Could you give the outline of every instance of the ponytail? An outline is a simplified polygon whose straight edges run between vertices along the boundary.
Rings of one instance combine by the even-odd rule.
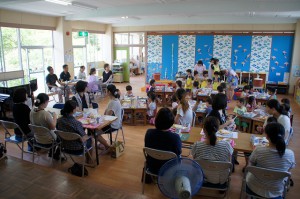
[[[116,87],[115,85],[111,84],[107,86],[107,90],[111,93],[112,97],[113,95],[114,97],[119,99],[120,97],[119,91]]]
[[[186,95],[186,91],[183,89],[181,88],[176,91],[176,96],[178,100],[179,100],[182,107],[182,109],[184,113],[189,109],[189,105],[186,99],[185,100]]]
[[[219,129],[219,125],[220,125],[219,121],[216,117],[210,116],[206,118],[205,118],[203,126],[203,128],[208,137],[210,144],[210,145],[215,146],[217,141],[216,133]]]
[[[66,117],[72,113],[73,113],[74,109],[76,109],[77,105],[76,101],[72,100],[68,100],[64,105],[63,109],[61,111],[61,115],[65,117]]]
[[[40,93],[36,98],[36,100],[34,104],[37,108],[38,107],[48,101],[49,101],[49,96],[48,95],[44,93]]]
[[[274,144],[279,155],[281,157],[285,154],[286,146],[284,137],[285,135],[285,130],[283,126],[279,123],[270,123],[266,125],[265,131],[272,144]]]

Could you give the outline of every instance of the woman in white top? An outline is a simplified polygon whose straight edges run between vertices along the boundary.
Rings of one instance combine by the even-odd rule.
[[[176,124],[187,125],[192,125],[193,116],[193,112],[192,109],[189,104],[187,99],[186,98],[186,94],[187,94],[185,90],[183,89],[178,89],[175,94],[178,100],[179,106],[178,104],[177,110],[177,114],[175,118],[175,122]]]
[[[286,146],[284,138],[285,130],[281,124],[277,123],[270,123],[266,126],[265,131],[270,145],[266,147],[257,147],[252,153],[250,157],[250,165],[257,166],[257,167],[286,172],[295,167],[295,160],[294,153],[290,149],[286,149]],[[259,177],[261,176],[255,176],[250,173],[248,173],[246,177],[247,191],[256,194],[261,197],[266,198],[281,198],[283,193],[283,180],[266,180]]]
[[[86,79],[85,66],[80,66],[80,69],[78,73],[77,79],[85,80]]]
[[[210,116],[204,119],[203,129],[206,138],[204,142],[200,141],[195,143],[192,149],[192,153],[193,159],[198,160],[220,161],[225,162],[231,162],[231,158],[233,153],[233,149],[229,142],[221,140],[222,141],[217,141],[216,133],[218,132],[220,123],[216,117]],[[217,184],[224,184],[228,177],[228,171],[221,170],[217,172],[210,172],[204,170],[205,180],[210,183]]]
[[[288,117],[288,113],[286,112],[284,107],[281,105],[280,104],[276,99],[271,99],[273,100],[269,100],[266,105],[266,112],[276,118],[278,123],[279,123],[284,126],[285,132],[285,138],[287,138],[289,134],[291,127],[290,118]],[[267,121],[266,119],[264,126],[265,127],[267,123]]]
[[[88,87],[90,91],[91,92],[95,92],[99,90],[99,79],[97,75],[96,77],[96,70],[95,68],[91,68],[90,71],[89,75],[87,82],[88,80]]]
[[[200,77],[203,77],[203,71],[206,70],[206,67],[200,59],[194,67],[194,71],[197,71]]]

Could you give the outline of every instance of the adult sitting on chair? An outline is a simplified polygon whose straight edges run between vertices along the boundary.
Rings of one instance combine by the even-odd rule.
[[[174,133],[169,130],[172,126],[174,123],[174,117],[170,109],[168,108],[161,108],[158,112],[155,119],[155,125],[156,129],[148,129],[145,136],[145,147],[160,150],[173,152],[177,155],[180,156],[182,151],[181,152],[182,147],[181,140],[178,134]],[[158,174],[159,170],[161,167],[166,161],[157,160],[152,158],[149,156],[147,156],[147,164],[149,171],[155,174]]]
[[[52,143],[52,139],[57,140],[57,136],[54,132],[54,131],[56,127],[57,117],[56,113],[51,113],[47,111],[44,110],[47,106],[49,102],[49,97],[46,93],[41,93],[37,96],[34,109],[30,111],[30,120],[31,124],[44,127],[50,130],[51,136],[47,134],[41,139],[39,139],[41,143],[38,144],[48,144]],[[58,147],[54,153],[54,155],[53,159],[58,160],[60,156],[60,152]],[[51,151],[49,151],[49,156],[51,156]]]
[[[88,93],[87,92],[87,87],[88,83],[84,81],[80,80],[81,81],[78,81],[75,88],[77,93],[72,97],[72,101],[73,99],[77,104],[78,109],[79,111],[83,111],[84,108],[92,108],[92,103]]]
[[[265,132],[269,141],[269,147],[257,147],[252,153],[250,157],[250,165],[273,170],[282,171],[286,172],[295,167],[295,160],[294,153],[290,149],[286,149],[285,139],[284,138],[285,134],[285,130],[283,126],[279,123],[269,123],[265,128]],[[248,173],[246,177],[247,188],[249,193],[258,195],[264,198],[282,198],[283,186],[284,183],[281,181],[263,181],[250,173]],[[272,184],[272,190],[266,190],[266,187],[263,185],[269,185]]]
[[[112,81],[113,75],[111,70],[110,69],[109,64],[104,64],[103,78],[103,82],[104,84],[108,84],[112,83]]]
[[[58,94],[59,102],[60,103],[64,102],[63,101],[63,91],[62,89],[58,87],[56,83],[60,84],[61,86],[61,82],[58,79],[56,75],[55,73],[54,75],[54,71],[52,67],[50,66],[48,66],[47,69],[49,73],[46,77],[46,83],[48,87],[49,91],[53,92]]]
[[[91,68],[90,71],[89,75],[91,75],[88,78],[88,87],[90,92],[97,92],[99,89],[99,83],[98,76],[96,76],[96,70],[95,68]]]
[[[78,73],[77,79],[85,80],[86,79],[85,66],[80,66],[80,69]]]
[[[13,109],[13,114],[14,122],[19,125],[19,126],[25,135],[27,139],[30,138],[34,137],[33,136],[29,127],[28,124],[30,124],[30,112],[31,110],[25,103],[27,99],[27,92],[25,88],[20,88],[16,90],[13,95],[13,103],[14,101]],[[22,139],[22,132],[19,131],[19,129],[15,129],[15,139],[21,141]],[[32,151],[32,148],[30,144],[28,144],[28,151]]]

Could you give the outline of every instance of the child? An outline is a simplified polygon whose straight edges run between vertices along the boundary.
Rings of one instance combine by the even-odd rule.
[[[155,111],[157,107],[156,104],[156,97],[154,93],[155,92],[151,92],[148,94],[147,107],[147,113],[148,119],[152,119],[151,118],[155,117]]]
[[[270,88],[267,88],[268,93],[270,96],[268,100],[275,99],[277,100],[276,91],[276,89],[272,87],[268,87]]]
[[[246,108],[247,108],[247,112],[253,112],[257,107],[256,100],[254,96],[249,96],[247,101]]]
[[[194,83],[196,80],[199,84],[201,81],[198,71],[194,71]]]
[[[215,73],[214,71],[213,84],[213,90],[217,90],[217,88],[220,84],[220,80],[219,73],[217,70]]]
[[[175,94],[172,96],[172,109],[177,109],[178,105],[177,100],[178,102],[178,100]]]
[[[199,86],[199,82],[198,81],[194,81],[193,84],[192,95],[192,99],[195,100],[197,99],[198,92]]]
[[[207,84],[208,76],[208,71],[203,71],[203,76],[201,84],[201,88],[206,88]]]
[[[206,88],[211,88],[212,90],[213,87],[212,82],[214,82],[210,79],[208,79],[207,82]]]
[[[125,95],[123,96],[129,98],[130,97],[134,97],[132,90],[132,86],[128,85],[126,87],[126,91],[127,91]]]
[[[185,89],[187,92],[191,92],[191,91],[193,87],[193,79],[194,79],[191,73],[192,73],[191,69],[187,69],[186,71],[187,73],[186,80]]]
[[[281,101],[282,105],[286,105],[283,107],[285,107],[289,117],[291,116],[292,111],[290,105],[290,100],[286,98],[283,98]]]
[[[182,89],[182,81],[181,80],[177,80],[176,83],[176,90],[180,89],[181,87]]]
[[[245,106],[244,105],[245,101],[244,98],[240,98],[236,103],[236,105],[233,112],[234,114],[240,116],[238,115],[243,115],[243,114],[248,111],[247,110]],[[245,133],[248,126],[249,125],[245,122],[240,122],[238,116],[235,120],[235,125],[236,123],[237,127],[242,127],[243,131],[245,131]]]
[[[250,87],[251,86],[247,85],[243,87],[243,92],[242,90],[241,98],[245,98],[245,97],[249,96],[250,92]]]
[[[155,81],[156,80],[152,79],[150,81],[150,86],[148,90],[148,92],[155,92]]]
[[[213,98],[209,97],[206,102],[207,102],[207,107],[206,112],[208,116],[212,110],[212,99]]]
[[[225,88],[224,90],[223,86],[219,86],[217,87],[218,93],[220,93],[227,94],[225,92]]]

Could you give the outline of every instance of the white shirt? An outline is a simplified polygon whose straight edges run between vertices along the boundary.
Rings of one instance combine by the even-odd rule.
[[[154,116],[154,112],[156,109],[156,103],[154,102],[149,103],[149,104],[148,108],[149,107],[147,112],[148,116]]]
[[[289,134],[291,127],[290,118],[288,116],[284,115],[281,114],[277,119],[277,122],[281,124],[281,126],[282,124],[285,130],[285,138],[287,138]],[[268,118],[265,121],[265,122],[263,126],[264,128],[266,127]]]
[[[185,113],[183,110],[181,107],[181,106],[177,108],[177,115],[179,115],[180,116],[179,121],[181,125],[184,125],[188,123],[188,124],[192,125],[193,117],[193,112],[190,106],[189,107],[187,111]]]
[[[176,102],[172,102],[172,109],[174,109],[178,107],[178,103]]]
[[[86,75],[85,72],[83,72],[79,71],[77,78],[80,79],[85,80],[86,79]]]
[[[117,118],[118,119],[113,122],[112,121],[111,127],[115,129],[119,129],[122,121],[121,120],[121,115],[122,107],[119,99],[113,99],[112,101],[111,99],[106,109],[106,112],[111,110]]]
[[[202,66],[199,66],[197,63],[194,67],[194,71],[198,71],[199,75],[199,76],[203,76],[203,72],[206,68],[207,67],[203,64]]]

